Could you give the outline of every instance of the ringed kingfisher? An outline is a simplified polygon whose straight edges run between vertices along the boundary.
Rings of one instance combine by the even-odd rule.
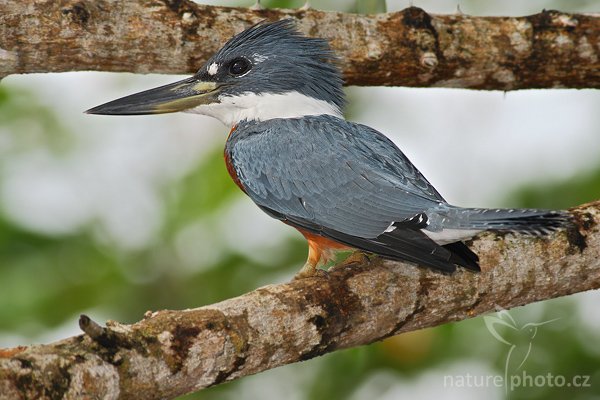
[[[274,22],[261,22],[234,36],[190,78],[121,98],[88,110],[90,114],[121,115],[157,114],[184,111],[215,117],[231,128],[224,150],[226,166],[235,183],[267,214],[299,230],[308,241],[308,260],[296,277],[311,276],[339,250],[355,250],[451,272],[458,266],[479,271],[478,256],[463,242],[483,231],[502,231],[541,235],[567,225],[569,218],[567,212],[545,210],[464,208],[450,205],[391,140],[373,128],[345,120],[342,112],[344,105],[343,79],[336,57],[326,40],[303,36],[290,19]]]

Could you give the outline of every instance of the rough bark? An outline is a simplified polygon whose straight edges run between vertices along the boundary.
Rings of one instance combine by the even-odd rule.
[[[255,10],[198,5],[188,0],[57,0],[0,1],[0,77],[17,73],[72,71],[77,70],[122,71],[140,73],[193,73],[229,38],[249,25],[265,19],[293,18],[299,21],[299,28],[310,35],[327,38],[340,56],[347,85],[428,86],[508,90],[528,88],[600,88],[600,15],[569,14],[550,10],[526,17],[475,17],[464,15],[431,15],[414,6],[400,12],[366,16],[362,15],[312,10]]]
[[[0,399],[76,399],[80,398],[127,399],[166,399],[286,364],[308,359],[339,349],[370,343],[398,333],[465,319],[503,307],[508,308],[600,287],[600,201],[572,209],[577,227],[542,238],[525,236],[485,234],[473,241],[470,246],[480,255],[482,272],[478,274],[463,270],[447,275],[401,263],[364,260],[337,267],[327,275],[267,286],[233,299],[191,310],[149,312],[142,321],[130,326],[109,322],[104,329],[83,315],[79,323],[86,334],[51,344],[0,350]]]

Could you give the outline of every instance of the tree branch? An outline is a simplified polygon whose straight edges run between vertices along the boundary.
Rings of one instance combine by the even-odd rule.
[[[80,325],[86,334],[51,344],[0,350],[0,398],[49,399],[60,398],[149,399],[170,398],[282,365],[308,359],[339,349],[370,343],[395,334],[468,318],[497,309],[508,308],[600,287],[600,201],[572,209],[577,227],[542,238],[524,236],[485,234],[473,241],[472,248],[480,255],[482,272],[477,274],[462,270],[450,275],[395,262],[363,261],[337,267],[326,276],[303,279],[284,284],[266,286],[241,296],[212,305],[190,310],[149,312],[142,321],[131,325],[108,322],[104,328],[82,315]]]
[[[348,85],[427,86],[508,90],[528,88],[600,88],[600,15],[571,14],[549,11],[526,17],[473,17],[465,15],[430,15],[414,6],[399,12],[369,16],[312,10],[255,10],[198,5],[188,0],[150,0],[146,1],[96,0],[32,1],[0,1],[0,77],[15,73],[54,72],[81,70],[175,73],[193,73],[231,36],[248,26],[264,19],[274,20],[289,17],[299,20],[299,27],[308,34],[329,39],[340,58]]]

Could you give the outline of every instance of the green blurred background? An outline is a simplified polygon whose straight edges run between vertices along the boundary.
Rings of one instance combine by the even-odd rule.
[[[95,73],[66,73],[6,77],[0,86],[0,347],[51,341],[77,333],[77,316],[84,312],[96,320],[112,319],[127,322],[138,321],[146,310],[189,308],[209,304],[247,292],[259,286],[289,280],[306,259],[306,244],[297,232],[263,215],[230,181],[221,156],[227,129],[209,118],[190,115],[114,118],[82,115],[85,109],[128,93],[178,79],[172,76]],[[551,90],[508,93],[455,90],[388,88],[349,88],[348,118],[379,128],[397,143],[450,202],[466,206],[493,206],[566,208],[600,198],[600,96],[598,91]],[[185,399],[388,399],[440,397],[454,399],[600,399],[600,295],[592,292],[531,305],[511,311],[515,326],[498,329],[502,336],[520,349],[532,343],[531,352],[522,368],[530,375],[563,375],[568,383],[575,374],[589,376],[589,387],[518,387],[512,391],[492,385],[447,385],[443,377],[503,375],[509,347],[495,338],[481,318],[402,335],[368,346],[342,351],[206,390]],[[471,1],[460,1],[462,12],[477,15],[514,15],[535,13],[543,8],[585,12],[600,11],[599,1]],[[311,1],[312,7],[330,10],[369,12],[385,10],[385,1]],[[414,5],[435,13],[454,12],[457,1],[413,1]],[[559,319],[540,327],[533,340],[521,329],[522,325]],[[300,7],[303,1],[262,1],[265,7]],[[387,1],[388,12],[407,7],[407,2]],[[247,2],[212,1],[216,4],[248,6]]]

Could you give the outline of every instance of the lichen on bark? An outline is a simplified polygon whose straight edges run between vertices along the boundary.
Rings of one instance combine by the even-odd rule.
[[[433,15],[415,7],[388,14],[363,15],[300,9],[296,10],[263,9],[258,10],[200,5],[188,0],[121,1],[113,0],[66,0],[59,2],[0,2],[0,77],[20,73],[72,71],[78,70],[123,71],[141,73],[193,73],[234,34],[261,20],[296,19],[299,29],[307,34],[328,39],[338,55],[348,85],[447,87],[498,90],[533,88],[600,88],[600,16],[547,11],[524,17],[476,17],[463,14]]]

